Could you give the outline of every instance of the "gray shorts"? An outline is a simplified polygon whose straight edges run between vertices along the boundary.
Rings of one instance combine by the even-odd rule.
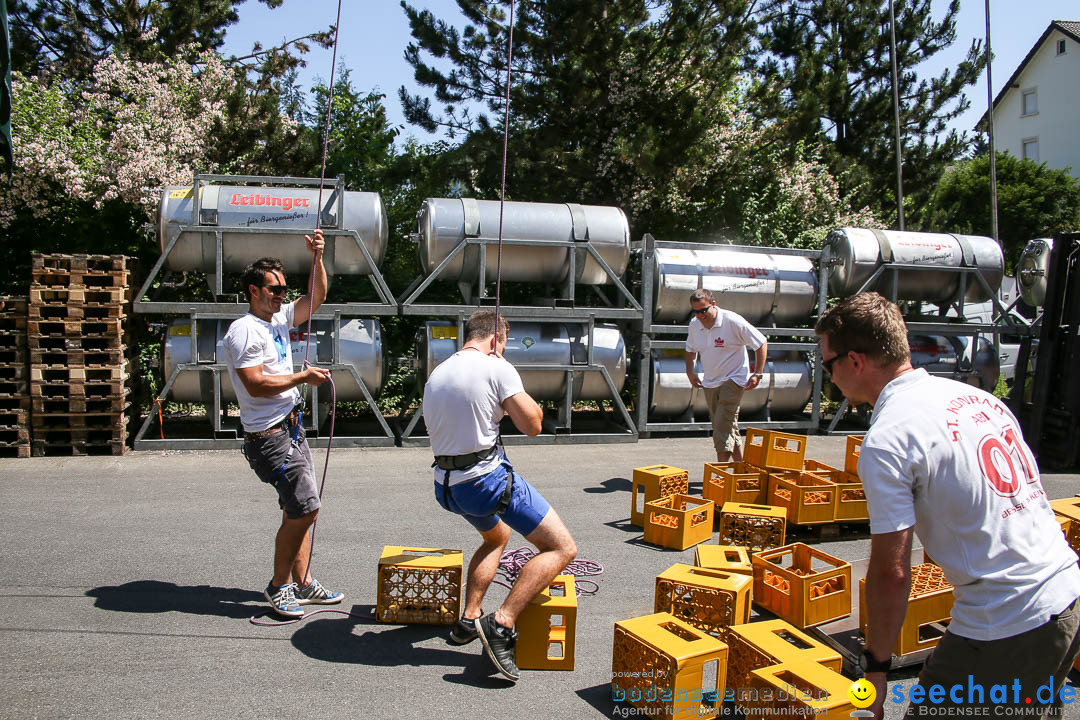
[[[296,448],[289,457],[289,450],[292,445],[291,432],[285,431],[244,442],[243,451],[251,467],[262,481],[275,486],[278,492],[280,506],[288,517],[295,519],[309,514],[319,509],[321,505],[317,490],[313,463],[305,432],[301,427]],[[278,471],[288,456],[288,463],[282,473]]]

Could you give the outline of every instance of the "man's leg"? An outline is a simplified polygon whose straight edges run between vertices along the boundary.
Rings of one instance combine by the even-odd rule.
[[[487,590],[497,573],[500,560],[511,535],[510,527],[500,521],[493,529],[480,533],[484,541],[471,558],[467,573],[464,610],[463,617],[469,621],[480,617],[482,613],[482,602]]]
[[[318,514],[318,509],[298,518],[289,518],[283,511],[282,522],[275,539],[274,570],[273,585],[280,586],[290,582],[290,577],[299,584],[305,584],[308,567],[308,553],[310,549],[310,528]]]
[[[535,596],[545,588],[577,556],[577,547],[570,533],[555,510],[551,509],[533,532],[526,536],[527,540],[538,548],[539,553],[526,563],[513,587],[501,606],[495,612],[496,621],[505,628],[513,628],[518,616]]]
[[[743,457],[738,438],[739,431],[737,422],[739,406],[743,392],[742,387],[730,380],[715,388],[706,389],[706,396],[713,432],[713,440],[718,462],[741,461]]]

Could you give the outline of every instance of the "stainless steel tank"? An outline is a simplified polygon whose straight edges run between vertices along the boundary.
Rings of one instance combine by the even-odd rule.
[[[880,266],[890,259],[896,263],[931,267],[978,268],[992,291],[997,293],[1004,271],[1004,262],[1001,248],[993,238],[933,233],[921,233],[855,228],[840,228],[830,232],[825,242],[831,249],[832,263],[829,269],[829,291],[832,296],[847,297],[858,291]],[[960,288],[960,274],[934,270],[904,270],[899,272],[897,299],[946,302],[955,298]],[[991,299],[976,278],[968,276],[965,301],[983,302]],[[886,270],[873,288],[887,296],[891,291],[891,271]]]
[[[226,272],[238,273],[254,260],[266,256],[279,257],[287,274],[307,276],[312,260],[302,237],[292,234],[273,235],[246,233],[245,228],[280,228],[313,230],[316,226],[319,192],[317,188],[208,185],[201,189],[201,213],[204,229],[182,232],[167,261],[167,268],[177,271],[197,270],[212,275],[215,270],[216,245],[213,227],[234,228],[222,233],[223,264]],[[324,208],[324,228],[356,231],[377,265],[381,264],[387,248],[388,226],[386,212],[379,193],[345,191],[342,217],[326,222],[326,212],[337,214],[337,199],[330,202],[332,190],[324,189],[322,196]],[[164,252],[174,230],[180,226],[192,224],[192,187],[169,186],[163,190],[159,207],[158,230],[160,246]],[[353,238],[342,238],[328,244],[323,259],[328,274],[368,275],[373,272]]]
[[[629,228],[625,214],[618,207],[522,202],[506,202],[503,215],[503,238],[554,241],[576,241],[591,244],[616,275],[623,275],[629,260]],[[497,238],[499,233],[499,202],[470,199],[429,198],[425,200],[417,215],[420,259],[423,273],[429,276],[447,256],[468,237]],[[568,280],[570,248],[563,246],[528,246],[503,244],[502,253],[502,280],[516,282],[564,283]],[[440,280],[473,280],[478,276],[479,247],[465,249],[439,275]],[[582,260],[576,261],[577,283],[588,285],[607,285],[612,281],[592,256],[586,253]],[[498,251],[495,245],[485,247],[486,280],[496,280]]]
[[[931,373],[956,379],[989,392],[995,388],[1000,370],[998,357],[991,340],[980,335],[974,354],[970,351],[972,336],[910,335],[909,340],[912,366],[922,368]]]
[[[1017,278],[1023,300],[1028,304],[1035,307],[1040,307],[1045,303],[1051,252],[1053,248],[1053,240],[1049,238],[1032,239],[1026,246],[1020,257],[1017,273]]]
[[[802,321],[809,318],[815,311],[817,300],[817,274],[810,258],[724,249],[697,250],[658,248],[655,252],[654,304],[653,313],[655,322],[686,321],[689,315],[689,296],[695,289],[702,288],[712,291],[718,306],[736,312],[753,325],[772,318],[777,324]]]
[[[537,400],[562,400],[566,391],[566,371],[530,370],[529,365],[586,364],[588,351],[587,323],[556,323],[512,322],[504,357],[519,371],[525,390]],[[417,346],[420,382],[425,382],[435,367],[456,352],[458,347],[457,326],[441,321],[427,321],[419,332]],[[615,325],[598,324],[593,327],[593,361],[605,367],[617,391],[621,392],[626,379],[627,363],[625,347],[621,332]],[[575,374],[573,396],[575,400],[611,400],[611,393],[599,370]]]
[[[334,364],[351,365],[374,397],[382,388],[384,372],[381,330],[379,320],[352,318],[340,320],[339,333],[340,357],[335,359],[330,319],[313,321],[311,347],[307,354],[311,364]],[[222,342],[231,320],[208,320],[198,322],[198,336],[196,340],[196,356],[192,352],[190,320],[176,320],[169,327],[164,348],[164,376],[166,381],[180,363],[226,364]],[[170,398],[177,402],[210,404],[212,397],[212,379],[209,371],[181,371],[171,389]],[[331,372],[338,401],[364,401],[364,395],[350,372],[344,369],[336,369]],[[293,364],[296,372],[302,368],[305,352],[305,326],[291,330],[291,340]],[[222,400],[235,403],[236,394],[229,374],[225,371],[221,376]],[[321,405],[329,405],[329,387],[320,390]]]
[[[771,418],[787,416],[802,412],[810,400],[812,392],[810,362],[800,353],[769,353],[761,383],[753,390],[744,393],[740,410],[740,417],[758,414],[768,407]],[[708,410],[703,390],[692,387],[686,375],[684,353],[679,350],[653,351],[652,358],[649,418],[682,418],[692,405],[694,418],[708,418]],[[700,376],[701,367],[699,358],[695,366]]]

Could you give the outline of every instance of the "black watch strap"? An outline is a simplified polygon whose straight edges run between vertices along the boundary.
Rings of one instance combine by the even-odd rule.
[[[887,672],[891,669],[892,663],[892,659],[891,655],[886,661],[880,661],[875,658],[868,649],[864,649],[860,656],[859,667],[864,673],[879,672]]]

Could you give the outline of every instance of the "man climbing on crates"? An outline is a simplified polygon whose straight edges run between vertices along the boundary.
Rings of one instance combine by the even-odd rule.
[[[313,464],[303,424],[301,395],[297,386],[307,383],[318,387],[329,379],[329,371],[314,366],[294,373],[289,330],[304,323],[326,298],[327,278],[323,260],[324,241],[321,229],[304,238],[314,259],[311,298],[306,296],[285,304],[287,288],[282,262],[274,258],[260,258],[246,268],[241,279],[249,299],[249,312],[231,324],[223,342],[229,373],[237,396],[245,438],[243,452],[259,479],[275,487],[283,514],[274,545],[273,575],[264,593],[275,613],[287,617],[301,617],[303,604],[335,604],[341,602],[344,594],[327,590],[309,574],[310,532],[320,507]]]
[[[744,391],[755,389],[760,382],[767,358],[767,342],[765,336],[737,313],[717,307],[712,294],[708,290],[698,289],[689,296],[692,314],[685,346],[686,373],[692,387],[703,389],[709,411],[713,432],[713,440],[718,462],[742,461],[742,452],[739,443],[738,413]],[[747,347],[755,352],[754,373],[750,372]],[[695,369],[695,362],[700,354],[703,373],[700,378]]]
[[[920,693],[909,692],[908,715],[969,715],[972,708],[1024,709],[1023,714],[1051,713],[1063,718],[1062,684],[1080,649],[1080,570],[1049,505],[1034,458],[1023,439],[1018,422],[1000,399],[966,384],[934,376],[911,366],[907,329],[897,306],[877,293],[861,293],[843,301],[821,316],[814,331],[820,338],[823,368],[852,404],[869,403],[874,406],[870,428],[862,444],[858,469],[867,497],[872,538],[866,584],[868,638],[859,664],[877,691],[876,717],[881,718],[887,673],[908,606],[913,530],[955,591],[951,622],[919,674]]]
[[[510,325],[493,310],[478,310],[466,322],[463,348],[433,370],[424,390],[423,413],[435,459],[434,493],[437,501],[447,510],[463,516],[481,534],[482,544],[472,556],[467,573],[464,613],[449,635],[452,643],[464,645],[479,637],[489,659],[503,676],[514,682],[520,675],[514,659],[515,625],[519,614],[577,555],[577,547],[567,528],[542,495],[513,469],[500,442],[499,423],[506,414],[524,434],[534,437],[542,430],[542,410],[524,388],[518,371],[503,357]],[[495,612],[483,615],[482,600],[496,573],[513,528],[540,551],[525,564],[508,596]]]

